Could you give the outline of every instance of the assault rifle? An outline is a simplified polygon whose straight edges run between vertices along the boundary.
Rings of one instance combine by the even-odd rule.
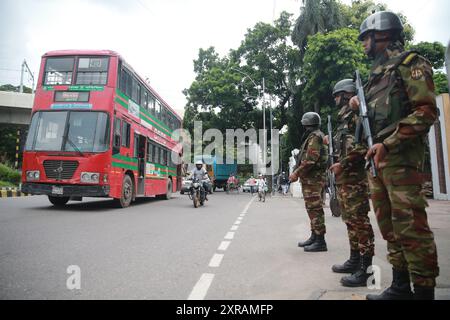
[[[327,182],[328,192],[330,196],[330,207],[333,217],[340,217],[341,215],[339,203],[337,197],[337,192],[335,174],[331,170],[327,170]],[[331,168],[332,165],[334,165],[334,152],[333,135],[331,119],[331,115],[328,115],[328,122],[327,126],[328,130],[329,150],[328,148],[329,154],[329,167]]]
[[[359,99],[359,103],[360,119],[364,134],[364,137],[370,150],[373,146],[373,137],[371,132],[369,119],[368,116],[368,110],[365,98],[364,91],[364,87],[363,87],[359,70],[356,70],[356,81],[357,95]],[[370,170],[373,177],[377,177],[377,173],[373,157],[367,160],[366,167],[367,169],[370,165]]]

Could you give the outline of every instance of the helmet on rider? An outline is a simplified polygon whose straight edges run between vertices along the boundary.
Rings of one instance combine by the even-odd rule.
[[[198,170],[200,170],[203,166],[203,161],[199,160],[197,161],[196,161],[195,165]]]

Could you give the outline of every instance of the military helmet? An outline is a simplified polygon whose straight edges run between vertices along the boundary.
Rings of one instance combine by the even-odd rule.
[[[346,79],[339,81],[334,87],[333,92],[333,96],[341,92],[354,93],[356,93],[356,87],[355,82],[351,79]]]
[[[308,112],[303,115],[301,122],[303,126],[320,126],[321,124],[321,120],[320,115],[314,112]]]
[[[375,31],[379,32],[388,31],[398,31],[400,32],[404,30],[403,25],[399,17],[395,14],[391,12],[385,11],[381,11],[373,14],[366,18],[361,25],[360,30],[360,34],[358,38],[359,41],[362,41],[364,37],[368,32]]]

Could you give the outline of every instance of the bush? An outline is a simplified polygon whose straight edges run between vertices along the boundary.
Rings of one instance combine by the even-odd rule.
[[[9,182],[15,184],[19,184],[21,180],[21,176],[20,172],[9,167],[3,164],[0,164],[0,180],[2,181]]]

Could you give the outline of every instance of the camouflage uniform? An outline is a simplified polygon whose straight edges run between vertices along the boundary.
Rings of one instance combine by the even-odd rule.
[[[302,191],[305,202],[306,209],[311,223],[311,230],[317,235],[324,235],[326,232],[324,212],[322,202],[322,190],[326,182],[326,165],[328,157],[323,142],[324,135],[319,129],[310,133],[301,148],[301,151],[299,155],[299,165],[294,172],[300,179],[302,186]]]
[[[427,203],[422,191],[422,170],[424,162],[427,134],[437,117],[437,112],[431,66],[427,60],[415,53],[405,52],[401,43],[397,42],[390,45],[384,54],[377,58],[374,62],[368,82],[365,88],[366,100],[369,109],[374,138],[374,143],[383,143],[388,151],[385,159],[381,162],[378,177],[374,179],[369,173],[369,183],[373,205],[381,232],[388,245],[388,260],[396,270],[408,270],[415,286],[435,287],[436,283],[435,279],[439,274],[436,247],[433,234],[428,224],[426,210]]]
[[[361,157],[354,159],[353,163],[347,156],[355,147],[355,138],[354,134],[358,117],[357,114],[352,111],[348,105],[344,105],[339,113],[339,125],[337,129],[337,133],[334,138],[338,160],[341,164],[344,170],[342,174],[336,177],[336,182],[338,190],[338,198],[341,208],[342,218],[347,228],[351,251],[359,251],[360,255],[365,255],[374,256],[374,235],[368,214],[370,210],[368,191],[368,184],[367,177],[364,166],[366,161]]]

